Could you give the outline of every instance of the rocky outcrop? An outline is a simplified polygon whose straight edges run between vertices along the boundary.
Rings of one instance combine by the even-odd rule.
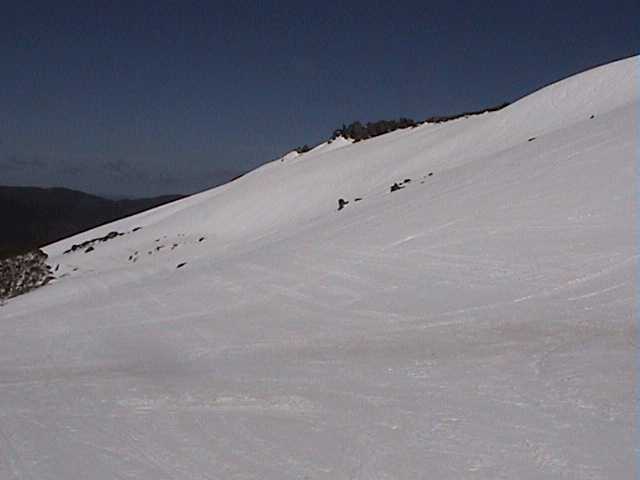
[[[40,250],[34,250],[5,259],[0,260],[0,304],[13,297],[20,295],[47,284],[53,277],[50,266],[46,264],[47,254]]]
[[[63,254],[66,254],[78,251],[79,250],[84,249],[85,253],[88,253],[94,250],[94,246],[96,243],[105,242],[124,235],[124,233],[119,232],[115,231],[111,231],[111,232],[101,237],[97,237],[83,242],[81,243],[72,245],[69,249],[63,252]]]

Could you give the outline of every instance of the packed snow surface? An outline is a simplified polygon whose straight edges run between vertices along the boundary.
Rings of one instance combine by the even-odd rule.
[[[501,111],[398,131],[356,144],[340,139],[301,155],[290,154],[223,186],[77,236],[45,248],[58,278],[49,285],[0,306],[0,479],[629,479],[635,475],[634,302],[636,265],[634,202],[635,161],[638,150],[638,58],[632,58],[591,70],[542,89]],[[114,232],[122,233],[66,253],[73,246]],[[397,181],[403,188],[391,193],[389,187]],[[338,212],[339,197],[350,202]]]

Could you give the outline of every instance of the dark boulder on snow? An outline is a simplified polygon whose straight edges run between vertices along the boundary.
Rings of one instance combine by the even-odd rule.
[[[390,186],[390,192],[392,193],[401,189],[405,188],[404,186],[400,186],[397,182]]]

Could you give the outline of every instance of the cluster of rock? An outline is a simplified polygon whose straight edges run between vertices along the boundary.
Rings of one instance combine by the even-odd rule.
[[[405,188],[408,184],[412,182],[412,178],[406,178],[399,182],[394,182],[390,187],[390,193],[392,193]],[[338,206],[337,210],[339,211],[345,208],[350,202],[342,198],[338,198]],[[427,177],[433,176],[433,172],[429,172],[428,174],[423,176],[419,184],[424,184]],[[358,202],[362,200],[362,196],[354,198],[354,202]]]
[[[44,285],[53,279],[50,266],[46,264],[47,254],[40,250],[34,250],[26,253],[14,256],[6,259],[0,260],[0,304],[11,298],[28,292]]]
[[[93,247],[95,243],[108,241],[124,234],[116,231],[113,231],[104,236],[99,237],[85,241],[81,243],[72,245],[69,249],[63,252],[65,254],[72,253],[85,248],[85,253],[89,253],[95,249]]]

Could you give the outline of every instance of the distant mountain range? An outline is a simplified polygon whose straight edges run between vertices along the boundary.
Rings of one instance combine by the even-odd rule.
[[[48,244],[83,231],[184,197],[183,195],[168,195],[151,198],[112,200],[74,190],[63,188],[47,188],[0,186],[0,217],[5,227],[0,235],[0,257]]]

